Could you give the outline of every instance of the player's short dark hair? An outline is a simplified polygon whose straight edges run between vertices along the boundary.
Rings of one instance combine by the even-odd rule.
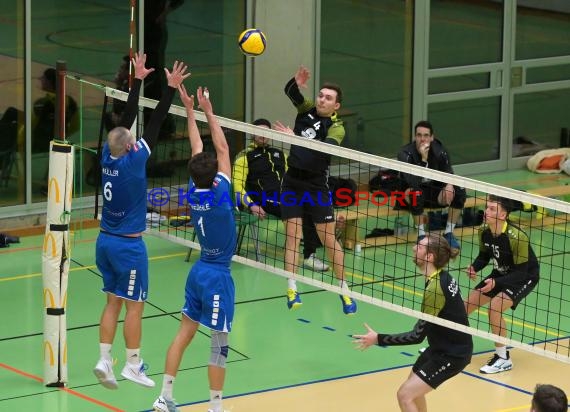
[[[414,129],[414,136],[417,132],[417,130],[420,126],[421,127],[429,129],[430,133],[430,135],[433,135],[434,133],[434,129],[432,125],[429,121],[425,120],[421,120],[415,124]]]
[[[258,118],[252,122],[253,125],[262,126],[266,126],[271,129],[272,126],[270,121],[264,118]]]
[[[510,199],[499,196],[493,194],[489,194],[488,199],[488,201],[495,202],[499,204],[503,209],[505,211],[506,211],[508,215],[513,209],[514,204],[512,200]]]
[[[555,386],[547,384],[537,384],[532,399],[532,408],[537,412],[566,412],[568,409],[568,400],[566,394],[559,388]]]
[[[431,232],[426,235],[427,241],[427,253],[433,254],[434,258],[434,266],[438,269],[445,267],[449,263],[450,259],[457,257],[459,250],[455,249],[452,249],[448,242],[440,233]]]
[[[202,152],[193,156],[188,163],[188,171],[196,187],[200,189],[206,189],[211,187],[214,179],[218,171],[218,163],[217,159],[213,154],[206,152]]]
[[[336,102],[341,103],[343,98],[343,93],[341,87],[337,84],[329,82],[325,82],[321,87],[321,89],[325,89],[324,88],[333,90],[337,92]]]

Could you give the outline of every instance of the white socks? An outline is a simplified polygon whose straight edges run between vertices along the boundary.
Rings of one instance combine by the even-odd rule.
[[[420,224],[417,226],[418,230],[418,236],[424,236],[426,235],[425,228],[425,224]]]
[[[288,289],[297,290],[296,282],[295,280],[290,278],[289,280],[288,278]]]
[[[104,360],[111,361],[112,361],[111,351],[112,347],[112,344],[100,343],[100,358]]]
[[[507,359],[507,347],[505,346],[499,346],[501,347],[496,347],[496,351],[497,355],[501,357],[503,359]]]
[[[210,390],[210,405],[211,409],[215,412],[221,412],[222,410],[222,391],[220,391]]]
[[[175,378],[176,377],[166,374],[165,374],[163,378],[163,382],[161,394],[162,397],[168,400],[172,400],[173,398],[173,385]]]
[[[446,226],[445,233],[449,233],[453,232],[454,229],[456,225],[455,223],[447,222]]]
[[[339,285],[341,288],[343,296],[344,295],[348,295],[350,291],[350,290],[346,281],[342,280],[343,281],[339,281]]]
[[[127,363],[131,364],[132,365],[138,365],[141,363],[140,354],[140,348],[134,349],[128,349],[127,347],[126,351],[127,357]]]

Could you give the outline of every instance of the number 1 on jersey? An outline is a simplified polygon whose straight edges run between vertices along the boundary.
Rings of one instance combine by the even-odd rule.
[[[197,223],[200,228],[203,237],[206,237],[203,222],[203,217],[200,217]]]

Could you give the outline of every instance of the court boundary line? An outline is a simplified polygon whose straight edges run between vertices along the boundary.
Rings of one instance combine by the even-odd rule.
[[[126,412],[125,410],[117,408],[111,405],[88,396],[80,393],[72,389],[64,387],[58,387],[53,391],[47,391],[38,394],[40,395],[57,391],[62,391],[79,398],[102,407],[109,410],[117,412]],[[17,374],[37,381],[43,384],[43,379],[35,375],[26,372],[11,366],[4,363],[0,363],[0,367]]]
[[[415,364],[413,363],[408,364],[368,371],[345,375],[334,377],[315,380],[294,384],[278,386],[273,388],[264,389],[256,391],[245,392],[233,395],[225,396],[224,399],[228,399],[237,398],[265,393],[306,386],[334,381],[379,373],[388,372],[405,368],[410,368]],[[495,384],[527,395],[532,396],[532,392],[526,390],[512,385],[505,384],[501,382],[493,380],[484,376],[479,376],[471,372],[463,370],[460,373],[471,378],[476,378],[491,384]],[[191,406],[206,403],[210,400],[208,399],[186,403],[181,403],[177,404],[177,407]],[[473,353],[473,356],[494,352],[494,349],[490,350]],[[146,409],[139,412],[152,412],[152,409]],[[393,388],[395,393],[397,388]],[[539,356],[541,355],[533,354],[535,356]]]

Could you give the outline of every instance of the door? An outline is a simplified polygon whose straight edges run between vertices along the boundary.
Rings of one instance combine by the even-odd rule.
[[[570,126],[570,1],[519,0],[517,4],[510,4],[510,12],[514,17],[512,30],[514,42],[511,51],[509,110],[508,114],[512,139],[508,164],[509,168],[524,166],[528,157],[539,150],[570,145],[568,130]]]

